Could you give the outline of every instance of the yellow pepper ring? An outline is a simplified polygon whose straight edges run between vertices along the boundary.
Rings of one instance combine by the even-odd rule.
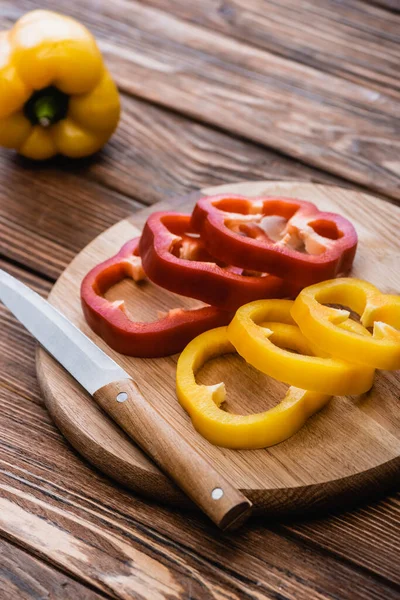
[[[374,286],[368,282],[352,278],[341,278],[313,285],[303,290],[295,300],[291,313],[304,335],[308,338],[316,341],[319,347],[330,352],[340,358],[379,369],[394,370],[400,368],[400,296],[383,294]],[[349,322],[349,311],[335,309],[324,305],[324,303],[341,304],[360,314],[363,327],[358,331],[348,329],[345,324]],[[374,326],[372,336],[366,328]]]
[[[252,366],[276,379],[300,388],[333,395],[354,395],[363,393],[371,388],[374,376],[374,369],[366,366],[354,364],[326,355],[302,335],[300,331],[289,340],[285,347],[300,353],[296,354],[281,348],[274,343],[271,330],[259,324],[266,320],[295,325],[290,312],[294,302],[287,300],[259,300],[240,307],[228,328],[228,337],[240,355]],[[359,323],[347,324],[353,330],[365,330]]]
[[[118,124],[120,113],[120,103],[117,89],[104,65],[94,37],[83,25],[71,18],[47,10],[33,10],[18,20],[10,31],[0,32],[0,145],[18,150],[24,156],[40,160],[49,158],[58,153],[71,157],[87,156],[99,150],[109,138]]]
[[[226,326],[203,333],[190,342],[181,354],[178,361],[176,382],[178,398],[183,408],[189,413],[194,427],[200,434],[213,444],[234,449],[249,449],[262,448],[282,442],[298,431],[310,416],[322,408],[329,400],[331,396],[290,387],[284,398],[276,407],[261,413],[243,416],[227,413],[219,407],[225,399],[226,393],[224,382],[213,385],[200,385],[196,383],[195,374],[207,360],[223,354],[235,353],[235,349],[228,339]],[[289,345],[293,335],[298,336],[298,328],[292,325],[269,323],[269,327],[273,330],[279,342]]]

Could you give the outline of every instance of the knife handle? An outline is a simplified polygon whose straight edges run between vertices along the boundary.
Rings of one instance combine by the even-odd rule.
[[[192,445],[187,442],[143,397],[136,383],[129,378],[105,385],[92,395],[96,401],[111,418],[159,465],[210,518],[214,523],[224,530],[233,529],[242,524],[251,513],[251,502],[236,488],[214,469],[210,462],[201,456]]]

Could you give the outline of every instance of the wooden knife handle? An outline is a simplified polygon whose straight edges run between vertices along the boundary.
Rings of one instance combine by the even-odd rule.
[[[130,378],[105,385],[93,394],[94,399],[104,410],[185,492],[222,530],[235,529],[247,519],[251,511],[251,502],[237,489],[215,470],[211,464],[197,452],[195,448],[182,438],[179,434],[144,398],[135,383]]]

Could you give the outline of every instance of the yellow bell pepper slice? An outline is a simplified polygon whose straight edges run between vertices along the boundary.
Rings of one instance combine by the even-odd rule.
[[[368,282],[353,278],[340,278],[319,283],[303,289],[295,301],[291,313],[303,333],[308,339],[315,340],[319,347],[342,359],[373,368],[391,370],[400,369],[400,296],[383,294],[380,290]],[[348,327],[349,322],[356,323],[349,319],[350,311],[328,307],[323,304],[340,304],[361,315],[361,327],[359,323],[357,331]],[[366,328],[373,327],[372,336]]]
[[[369,367],[348,362],[330,355],[333,351],[327,347],[327,354],[319,350],[313,342],[317,337],[305,338],[297,327],[293,328],[298,332],[288,347],[298,352],[297,354],[277,346],[274,342],[271,330],[262,326],[263,321],[276,321],[294,326],[295,322],[291,314],[293,300],[258,300],[245,305],[238,309],[228,328],[229,339],[240,355],[252,366],[278,380],[300,388],[332,395],[354,395],[363,393],[371,388],[374,376],[374,369]],[[359,324],[353,322],[347,325],[353,329],[365,329]]]
[[[59,153],[75,158],[89,155],[99,150],[114,132],[120,118],[120,103],[118,91],[103,63],[102,57],[94,38],[86,28],[74,19],[47,10],[36,10],[26,14],[7,32],[0,32],[0,145],[15,149],[21,154],[32,159],[43,160]]]
[[[308,418],[322,408],[331,399],[328,395],[290,387],[283,400],[275,407],[264,412],[251,415],[239,415],[228,413],[220,408],[225,399],[226,393],[224,382],[213,385],[200,385],[196,383],[195,374],[207,360],[223,354],[235,353],[235,348],[229,340],[226,326],[204,332],[190,342],[178,358],[176,381],[177,396],[181,405],[189,414],[196,430],[212,444],[234,449],[250,449],[263,448],[282,442],[294,434],[301,428]],[[277,323],[267,323],[277,343],[290,347],[308,349],[308,345],[296,326]]]

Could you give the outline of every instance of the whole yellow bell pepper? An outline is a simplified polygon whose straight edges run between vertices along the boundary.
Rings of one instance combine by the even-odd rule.
[[[23,16],[10,31],[0,32],[0,145],[16,149],[20,154],[33,159],[47,159],[59,153],[71,157],[83,157],[98,151],[110,137],[118,124],[120,113],[120,102],[117,89],[103,63],[102,57],[94,38],[84,26],[71,18],[45,10],[35,10]]]
[[[190,342],[178,358],[176,381],[178,399],[183,407],[188,412],[197,431],[213,444],[234,449],[253,449],[267,447],[283,441],[298,431],[304,424],[308,418],[322,408],[330,399],[330,395],[290,387],[281,402],[275,407],[264,412],[248,415],[240,415],[228,413],[220,408],[225,399],[226,393],[224,382],[213,385],[199,385],[195,379],[195,374],[207,360],[223,354],[236,353],[235,349],[228,338],[227,327],[221,327],[203,333]],[[267,323],[276,344],[305,352],[309,352],[309,345],[295,325],[276,323]]]

